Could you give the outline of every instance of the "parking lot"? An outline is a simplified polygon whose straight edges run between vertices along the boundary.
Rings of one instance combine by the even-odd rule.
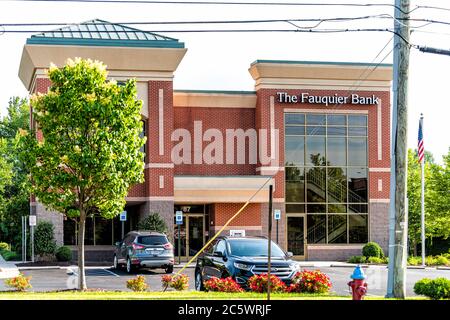
[[[32,277],[31,282],[33,291],[45,291],[64,290],[76,288],[77,284],[77,266],[48,269],[21,270],[25,275]],[[136,276],[127,274],[124,270],[117,270],[107,267],[87,267],[86,271],[88,288],[94,289],[101,289],[109,291],[129,291],[126,287],[126,281]],[[353,267],[307,267],[308,270],[315,269],[319,269],[329,275],[333,285],[332,291],[339,295],[349,295],[349,290],[347,284],[353,271]],[[367,278],[369,295],[383,296],[386,292],[387,270],[386,266],[372,266],[368,268],[364,268]],[[415,282],[425,277],[432,278],[443,277],[450,278],[450,270],[439,270],[432,268],[424,269],[407,269],[407,296],[414,296],[413,287]],[[149,270],[143,269],[137,273],[145,276],[149,285],[149,291],[162,291],[161,276],[165,274],[164,270],[160,269]],[[182,272],[189,276],[189,289],[194,291],[194,268],[187,268]],[[0,281],[0,291],[5,290],[10,290]],[[178,272],[179,268],[175,268],[174,272]]]

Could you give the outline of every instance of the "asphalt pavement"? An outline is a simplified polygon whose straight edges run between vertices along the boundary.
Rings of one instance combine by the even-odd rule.
[[[126,287],[126,281],[134,277],[138,274],[142,274],[146,277],[150,291],[162,291],[161,276],[166,274],[163,269],[155,269],[151,270],[145,269],[141,270],[137,273],[132,275],[127,274],[124,270],[116,270],[106,267],[87,267],[86,272],[88,288],[94,289],[101,289],[111,291],[130,291]],[[43,269],[21,270],[26,276],[31,276],[32,291],[45,291],[64,290],[76,288],[77,284],[77,266],[72,267],[67,267]],[[301,268],[304,270],[320,270],[329,275],[333,285],[332,292],[341,295],[350,295],[347,284],[350,280],[354,267],[347,266],[333,267],[317,267],[312,266]],[[368,290],[368,295],[383,296],[386,294],[387,270],[386,266],[371,266],[362,268],[367,276]],[[423,269],[407,269],[407,296],[414,296],[413,287],[415,282],[423,278],[434,278],[441,277],[450,278],[450,270],[438,270],[434,268],[427,268]],[[189,289],[194,290],[194,268],[187,268],[182,272],[189,276]],[[0,291],[9,290],[0,280]],[[180,269],[175,268],[175,273]]]

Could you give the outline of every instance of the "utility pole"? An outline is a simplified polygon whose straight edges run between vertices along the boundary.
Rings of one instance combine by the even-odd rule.
[[[390,204],[389,257],[388,290],[387,297],[405,298],[406,292],[405,286],[406,282],[407,238],[408,229],[407,224],[408,219],[406,191],[407,185],[407,113],[409,54],[409,19],[410,5],[409,0],[395,0],[395,7],[394,63],[394,78],[393,89],[394,93],[393,104],[392,134],[391,155],[391,184],[390,192],[391,206]]]
[[[268,223],[268,270],[267,275],[268,277],[267,300],[270,300],[271,286],[271,248],[272,230],[272,226],[273,206],[273,184],[269,185],[269,202]]]

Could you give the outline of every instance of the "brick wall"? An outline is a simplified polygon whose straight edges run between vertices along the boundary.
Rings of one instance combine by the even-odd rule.
[[[184,128],[189,131],[193,140],[194,134],[194,121],[201,121],[202,127],[202,136],[207,129],[218,129],[222,135],[223,139],[223,164],[206,164],[203,160],[203,164],[194,164],[194,141],[191,142],[191,164],[183,164],[175,166],[175,175],[255,175],[256,164],[248,164],[248,152],[249,144],[246,140],[246,164],[236,164],[236,147],[237,143],[235,141],[234,160],[234,164],[226,164],[226,145],[225,141],[226,133],[226,129],[241,129],[246,130],[255,128],[255,113],[254,109],[242,108],[226,108],[184,107],[174,107],[174,129]],[[202,143],[202,150],[212,142],[206,141]],[[179,143],[175,141],[175,145]]]

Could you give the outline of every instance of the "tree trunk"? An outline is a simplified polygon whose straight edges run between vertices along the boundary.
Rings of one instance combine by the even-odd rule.
[[[87,288],[85,274],[85,261],[84,250],[85,230],[86,214],[84,209],[80,209],[80,217],[78,235],[78,276],[79,290],[86,290]]]
[[[416,258],[418,254],[417,251],[417,241],[415,238],[413,241],[413,254]]]

